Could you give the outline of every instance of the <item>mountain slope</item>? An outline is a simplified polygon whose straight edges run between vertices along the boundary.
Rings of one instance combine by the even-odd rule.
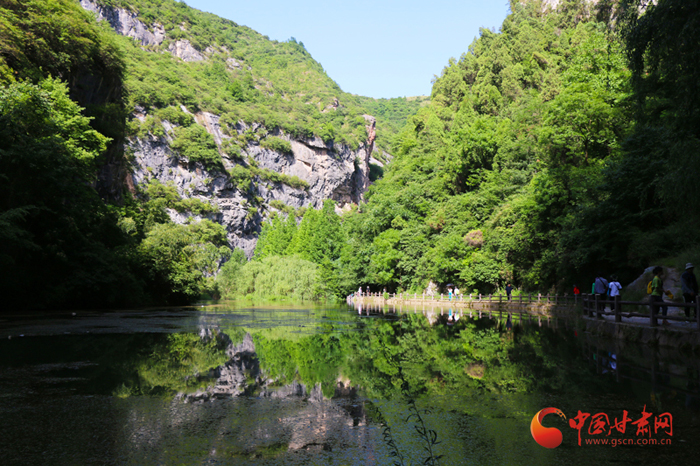
[[[341,91],[300,43],[271,41],[250,29],[172,1],[161,2],[81,0],[81,4],[123,36],[118,40],[124,51],[126,65],[125,86],[127,97],[126,106],[131,115],[124,146],[132,161],[130,170],[119,169],[133,195],[139,197],[149,183],[173,184],[180,196],[211,203],[215,211],[204,215],[226,227],[230,245],[244,249],[250,256],[264,218],[277,211],[291,212],[306,206],[320,207],[325,199],[335,200],[341,205],[359,202],[369,183],[369,165],[377,129],[375,119],[357,104],[358,98]],[[170,212],[175,222],[187,222],[190,214]]]

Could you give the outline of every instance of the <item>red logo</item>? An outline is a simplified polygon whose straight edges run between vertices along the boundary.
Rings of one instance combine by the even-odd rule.
[[[667,412],[654,416],[653,424],[651,420],[653,413],[647,412],[645,405],[638,420],[634,421],[628,416],[628,410],[623,410],[621,420],[617,416],[613,417],[603,412],[593,414],[579,410],[576,416],[568,420],[569,427],[577,431],[578,445],[608,445],[614,447],[621,445],[637,445],[641,446],[654,445],[672,445],[673,421],[671,413]],[[556,408],[550,407],[541,410],[533,417],[530,427],[533,438],[540,446],[551,449],[558,447],[562,443],[563,435],[559,429],[544,427],[541,423],[547,414],[554,413],[567,420],[564,413]],[[625,434],[628,430],[626,425],[636,426],[636,438],[619,438],[619,434]],[[585,428],[586,420],[590,420],[587,430]],[[581,437],[587,431],[589,438]],[[662,438],[655,438],[651,436],[662,436]],[[610,436],[615,432],[615,436]],[[598,436],[603,438],[594,438]]]
[[[555,413],[564,419],[566,419],[566,417],[562,411],[556,408],[551,407],[540,410],[533,418],[530,427],[532,436],[537,443],[542,446],[551,449],[558,447],[562,443],[563,437],[561,431],[556,428],[549,428],[542,425],[543,418],[548,414]]]

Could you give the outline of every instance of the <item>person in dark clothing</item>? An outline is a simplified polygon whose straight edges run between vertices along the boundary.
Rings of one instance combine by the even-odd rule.
[[[608,281],[599,274],[596,278],[594,282],[594,290],[598,300],[598,305],[597,314],[598,318],[602,319],[604,317],[602,315],[605,310],[605,305],[604,301],[607,300],[607,293],[609,285]]]
[[[681,287],[685,303],[696,303],[698,292],[698,285],[697,280],[694,274],[694,265],[691,263],[687,263],[684,272],[681,276]],[[690,308],[686,306],[685,311],[686,317],[690,317]]]
[[[511,295],[513,288],[511,284],[509,282],[505,288],[505,289],[507,296],[507,300],[511,301]]]

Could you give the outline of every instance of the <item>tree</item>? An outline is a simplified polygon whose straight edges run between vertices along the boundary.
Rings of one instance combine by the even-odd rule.
[[[259,260],[265,257],[272,256],[281,256],[285,254],[293,237],[297,231],[297,227],[295,219],[293,215],[289,215],[285,221],[278,215],[274,215],[270,222],[266,222],[263,226],[257,242],[254,256],[255,260]]]
[[[163,224],[155,225],[147,234],[140,247],[146,266],[150,268],[153,285],[159,293],[159,298],[172,304],[185,303],[200,296],[203,292],[211,290],[213,286],[213,277],[222,262],[230,257],[231,252],[226,243],[226,235],[224,227],[208,220],[204,220],[189,225]]]
[[[105,149],[108,139],[90,127],[90,119],[81,114],[81,108],[69,98],[67,86],[56,79],[47,79],[38,84],[14,83],[0,90],[0,138],[3,142],[0,151],[0,235],[5,241],[0,242],[0,265],[4,277],[0,286],[8,297],[34,296],[33,306],[81,305],[91,300],[99,300],[106,304],[122,299],[129,294],[136,299],[142,293],[134,289],[126,296],[120,289],[131,286],[138,288],[117,249],[126,246],[128,240],[117,226],[117,217],[111,213],[92,187],[95,180],[96,160]]]

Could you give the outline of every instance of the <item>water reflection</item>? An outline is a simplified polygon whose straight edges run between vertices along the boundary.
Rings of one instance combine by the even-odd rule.
[[[255,306],[224,303],[203,307],[112,313],[86,313],[75,316],[20,316],[0,322],[0,334],[14,338],[0,340],[0,417],[0,463],[10,464],[85,464],[89,463],[180,464],[224,463],[247,464],[419,464],[519,464],[537,462],[544,464],[597,464],[664,460],[679,465],[694,459],[694,442],[698,435],[698,359],[676,350],[609,342],[578,333],[572,322],[448,308],[410,307]],[[579,410],[615,412],[649,410],[674,414],[674,446],[662,449],[576,447],[575,433],[562,424],[564,444],[552,452],[537,445],[529,434],[529,421],[538,410],[553,405],[572,416]]]
[[[639,345],[630,345],[623,342],[599,339],[587,334],[582,343],[590,368],[595,370],[597,374],[613,377],[618,384],[628,382],[633,386],[642,387],[650,393],[649,402],[658,409],[672,400],[675,405],[682,405],[696,411],[700,408],[700,361],[691,354],[685,354],[672,348],[664,347],[656,348]]]

